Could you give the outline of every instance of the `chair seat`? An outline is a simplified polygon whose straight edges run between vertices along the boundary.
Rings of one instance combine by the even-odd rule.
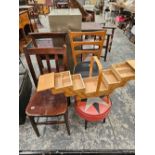
[[[80,62],[82,63],[78,63],[75,67],[74,70],[74,74],[79,74],[77,73],[81,74],[82,77],[88,77],[89,75],[90,66],[90,62]],[[94,62],[93,69],[92,77],[93,76],[99,75],[98,74],[98,68],[96,62]]]
[[[87,101],[81,101],[77,103],[76,102],[75,109],[77,114],[82,118],[86,120],[91,122],[98,121],[102,120],[107,117],[107,116],[110,111],[112,104],[110,100],[109,99],[109,103],[106,102],[108,102],[107,97],[103,97],[102,100],[108,104],[110,106],[107,106],[103,104],[95,103],[98,104],[98,108],[97,110],[96,105],[93,104],[87,108],[86,107]]]
[[[67,110],[67,101],[64,95],[65,94],[52,95],[51,91],[49,90],[41,92],[35,92],[33,96],[31,98],[26,109],[26,114],[29,116],[53,116],[60,115],[64,114]]]

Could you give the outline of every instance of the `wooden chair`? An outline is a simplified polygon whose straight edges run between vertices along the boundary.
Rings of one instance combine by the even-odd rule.
[[[87,77],[89,73],[89,69],[90,61],[86,59],[90,58],[90,56],[96,56],[100,59],[101,54],[105,38],[106,32],[106,31],[95,31],[93,32],[70,32],[69,34],[71,46],[73,59],[74,61],[74,73],[81,73],[82,77]],[[96,62],[93,67],[93,76],[98,74],[98,68]],[[86,37],[86,35],[88,39],[82,39]]]
[[[42,48],[53,47],[51,48],[56,47],[66,47],[66,33],[56,32],[46,32],[42,33],[40,32],[38,33],[29,33],[29,35],[32,40],[32,42],[35,47]],[[62,63],[63,60],[61,59],[63,59],[62,54],[61,56],[60,54],[59,59]],[[67,67],[67,57],[65,57],[65,62]],[[41,57],[41,59],[44,59],[44,57]],[[67,52],[65,51],[64,51],[65,53]],[[41,66],[42,68],[42,65]],[[60,69],[61,71],[61,68]]]
[[[80,11],[82,15],[82,21],[85,22],[90,22],[90,21],[94,22],[95,20],[95,15],[94,11],[90,11],[89,9],[89,11],[84,9],[84,7],[76,0],[70,0],[70,4],[69,2],[70,8],[79,8]]]
[[[35,92],[32,96],[28,104],[26,109],[26,113],[29,118],[33,128],[38,137],[39,136],[40,136],[37,126],[37,125],[48,124],[60,124],[65,123],[66,125],[68,134],[70,135],[70,132],[68,118],[68,110],[67,99],[64,95],[63,93],[56,95],[52,95],[51,90],[47,90],[45,91],[39,92]],[[31,59],[33,58],[32,55],[37,57],[37,63],[39,67],[40,74],[43,74],[48,73],[53,71],[52,67],[51,66],[51,58],[54,59],[56,66],[54,71],[59,72],[60,68],[61,67],[64,71],[66,68],[66,47],[52,48],[40,48],[32,47],[29,42],[29,44],[24,48],[25,55],[29,69],[30,71],[36,87],[37,87],[38,79],[36,74],[37,66],[33,64],[32,63]],[[48,118],[49,117],[59,117],[57,116],[62,116],[64,117],[64,121],[54,121],[40,122],[35,120],[36,116],[38,118],[44,117]],[[59,56],[63,56],[63,63],[60,67],[59,60]],[[43,63],[43,60],[46,61]],[[45,68],[45,63],[46,62],[46,66]],[[44,59],[41,58],[44,57]]]

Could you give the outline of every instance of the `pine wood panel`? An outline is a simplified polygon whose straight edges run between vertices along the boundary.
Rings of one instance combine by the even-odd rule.
[[[50,89],[54,87],[54,73],[50,73],[48,74],[40,75],[39,78],[37,89],[38,92],[41,91]]]

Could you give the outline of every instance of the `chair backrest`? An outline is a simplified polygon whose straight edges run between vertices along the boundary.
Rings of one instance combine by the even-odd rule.
[[[100,59],[101,54],[105,38],[106,33],[106,29],[105,31],[86,32],[71,32],[69,33],[70,41],[72,50],[72,54],[74,63],[75,66],[78,62],[78,57],[82,55],[82,61],[89,55],[96,56]],[[87,37],[88,39],[85,39]],[[89,39],[90,38],[91,36],[91,39]],[[84,41],[83,39],[84,38]]]
[[[24,46],[24,51],[28,66],[32,76],[33,80],[35,84],[36,87],[38,82],[37,71],[38,71],[41,73],[38,75],[52,72],[57,72],[66,70],[67,66],[66,53],[66,49],[65,45],[64,47],[46,48],[31,47],[30,49],[30,43],[31,45],[30,41],[25,48]],[[35,63],[35,59],[34,56],[36,57],[36,62],[38,63]],[[55,64],[54,64],[52,60],[54,60]],[[60,60],[61,57],[62,63]],[[39,71],[38,69],[37,67],[39,67]]]

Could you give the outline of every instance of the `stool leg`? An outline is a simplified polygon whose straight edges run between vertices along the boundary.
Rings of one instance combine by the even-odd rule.
[[[87,129],[87,125],[88,121],[86,119],[85,121],[85,131]]]
[[[69,107],[71,103],[70,98],[71,97],[67,97],[67,103]]]
[[[105,123],[105,117],[103,120],[103,123]]]
[[[68,109],[67,111],[64,115],[64,118],[67,130],[68,134],[69,135],[70,135],[70,131],[68,118]]]
[[[35,122],[34,117],[31,117],[29,116],[30,121],[33,128],[35,132],[38,137],[40,136],[37,126]]]

